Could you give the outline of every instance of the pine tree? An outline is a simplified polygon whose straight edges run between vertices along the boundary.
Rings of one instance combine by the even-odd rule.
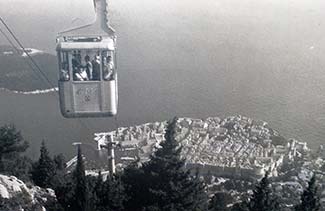
[[[91,191],[90,201],[94,210],[99,211],[105,210],[101,200],[103,196],[102,197],[103,189],[103,181],[101,171],[98,174],[97,178],[94,180],[92,180],[92,183],[94,183],[90,189]],[[90,184],[89,186],[91,186]]]
[[[231,203],[232,203],[233,200],[230,194],[225,192],[218,192],[214,194],[214,195],[210,201],[209,206],[209,210],[212,211],[226,211],[231,210],[226,206]]]
[[[61,153],[62,154],[55,155],[53,159],[54,162],[57,170],[60,171],[65,169],[66,167],[65,158],[63,154]]]
[[[207,173],[204,177],[205,184],[211,184],[213,179],[213,176],[210,170],[209,169]]]
[[[16,128],[12,125],[5,125],[0,128],[0,170],[2,173],[5,169],[5,165],[4,160],[6,158],[15,158],[16,153],[20,152],[24,152],[28,147],[28,143],[23,139],[20,132],[16,130]]]
[[[127,199],[124,204],[126,210],[141,211],[142,211],[142,207],[150,203],[149,201],[149,197],[146,195],[149,195],[148,190],[148,179],[147,177],[146,179],[144,174],[143,169],[139,168],[136,163],[133,163],[126,168],[121,176],[122,182],[123,183],[125,188],[125,192],[127,196]]]
[[[189,171],[185,169],[185,160],[181,158],[181,148],[175,138],[177,118],[174,118],[173,121],[168,124],[165,136],[165,141],[161,143],[160,147],[156,150],[147,163],[144,163],[142,167],[138,170],[136,168],[132,169],[134,178],[138,179],[139,184],[135,184],[135,188],[130,190],[137,192],[131,196],[135,197],[132,205],[137,206],[135,210],[153,210],[185,211],[206,210],[207,206],[207,197],[204,186],[197,176],[192,177]],[[134,184],[130,184],[131,179],[129,178],[130,181],[126,181],[128,186],[134,186]]]
[[[78,148],[77,163],[76,168],[73,173],[73,179],[75,187],[74,188],[74,200],[72,204],[73,209],[71,210],[76,211],[88,211],[88,194],[89,196],[88,189],[87,180],[86,178],[84,165],[80,145]]]
[[[66,211],[72,211],[74,207],[73,206],[75,202],[74,192],[75,188],[75,185],[73,180],[72,179],[72,175],[68,174],[63,176],[61,181],[54,186],[55,193],[57,200],[64,209]]]
[[[124,205],[123,205],[126,198],[123,185],[121,182],[119,174],[118,174],[111,177],[111,176],[107,178],[105,182],[103,182],[101,187],[99,189],[100,191],[96,193],[98,200],[97,209],[95,210],[102,211],[123,211],[124,209]],[[98,187],[99,182],[98,180],[97,185]]]
[[[53,160],[51,158],[47,149],[44,140],[41,145],[40,152],[40,156],[38,161],[33,165],[32,170],[32,178],[35,184],[39,186],[44,188],[53,186],[52,185],[52,179],[56,172],[55,164]]]
[[[270,183],[268,177],[268,171],[253,191],[253,195],[252,195],[248,204],[249,211],[262,211],[260,210],[267,211],[273,211],[278,210],[278,204],[275,198],[271,196],[271,194]]]
[[[242,203],[238,203],[234,204],[232,208],[231,207],[231,211],[249,211],[249,210],[247,202],[240,202]]]
[[[318,194],[318,190],[316,182],[316,177],[315,172],[314,174],[308,183],[308,185],[307,189],[305,189],[301,196],[301,203],[295,207],[295,210],[298,211],[319,211],[320,209],[320,199]]]
[[[56,155],[53,157],[53,161],[55,166],[55,174],[52,179],[51,184],[53,185],[50,187],[54,189],[58,188],[66,183],[65,179],[65,169],[66,165],[65,163],[65,159],[63,155],[64,154],[58,154],[60,155]]]
[[[32,167],[33,162],[29,157],[25,156],[15,156],[15,158],[6,160],[5,167],[5,172],[6,174],[15,176],[20,179],[26,182],[29,181],[31,181],[31,175],[30,175]]]

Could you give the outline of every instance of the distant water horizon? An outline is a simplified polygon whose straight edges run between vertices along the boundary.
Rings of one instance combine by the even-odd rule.
[[[254,1],[226,0],[207,0],[202,2],[183,0],[178,1],[168,0],[124,0],[110,2],[111,22],[118,35],[119,112],[120,126],[126,126],[170,119],[174,116],[198,118],[213,116],[225,117],[232,115],[241,115],[256,119],[263,120],[285,137],[307,142],[314,148],[323,143],[325,138],[325,75],[323,71],[325,64],[324,14],[325,2],[320,0],[311,1],[269,0]],[[74,152],[71,143],[83,139],[92,144],[92,133],[114,129],[114,119],[84,119],[90,129],[83,129],[77,121],[64,119],[59,112],[58,101],[54,93],[38,95],[24,95],[0,91],[0,123],[15,123],[19,129],[38,145],[42,138],[49,139],[49,144],[55,153],[62,151],[67,154]],[[71,17],[79,14],[75,12],[69,13],[66,7],[61,10],[62,18],[57,18],[58,10],[51,16],[44,14],[40,20],[36,15],[24,19],[18,16],[12,19],[9,13],[5,17],[26,46],[44,50],[55,55],[55,37],[57,32],[67,27],[70,23],[77,24],[89,22],[90,16],[73,21]],[[38,147],[31,149],[32,155],[38,154]],[[0,38],[0,44],[6,41]]]

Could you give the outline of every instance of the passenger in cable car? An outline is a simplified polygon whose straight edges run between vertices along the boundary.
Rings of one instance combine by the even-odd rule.
[[[74,81],[85,81],[89,79],[87,75],[87,73],[81,64],[81,58],[80,54],[74,53],[73,56],[72,60],[73,78]]]
[[[89,55],[86,55],[85,58],[86,65],[85,66],[86,72],[89,79],[89,80],[93,80],[93,66],[91,60],[90,62],[90,58]]]
[[[80,53],[82,52],[78,51],[73,51],[72,57],[73,55],[72,61],[72,65],[75,66],[80,66],[81,64],[81,55]]]
[[[60,71],[59,76],[60,74],[60,80],[63,81],[69,81],[70,78],[69,73],[69,65],[68,56],[68,52],[62,52],[60,55],[60,62],[59,67],[60,65]]]
[[[100,57],[97,55],[95,55],[93,62],[92,60],[93,71],[92,80],[100,80]]]
[[[87,73],[85,69],[86,68],[78,68],[76,72],[74,72],[74,80],[77,81],[85,81],[89,80],[88,75],[87,77]]]
[[[81,60],[79,59],[77,54],[73,54],[72,62],[72,66],[73,72],[79,72],[78,68],[79,70],[81,67]]]
[[[69,76],[68,63],[66,62],[62,62],[61,65],[60,76],[60,80],[65,81],[69,81]]]
[[[109,54],[107,57],[103,56],[103,76],[104,80],[111,80],[115,79],[113,78],[114,76],[113,72],[114,68],[114,64],[111,56]]]

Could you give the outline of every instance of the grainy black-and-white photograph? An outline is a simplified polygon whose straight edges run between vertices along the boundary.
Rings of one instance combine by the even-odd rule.
[[[325,211],[325,0],[67,0],[0,0],[0,211]]]

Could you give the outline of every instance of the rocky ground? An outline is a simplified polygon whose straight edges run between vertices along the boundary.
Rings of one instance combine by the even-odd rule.
[[[29,211],[45,211],[44,205],[52,202],[56,200],[55,194],[52,189],[43,189],[39,187],[30,184],[26,184],[22,181],[13,176],[9,176],[0,174],[0,201],[1,206],[0,207],[0,211],[6,211],[10,210],[13,211],[20,210],[18,211],[24,210]]]

